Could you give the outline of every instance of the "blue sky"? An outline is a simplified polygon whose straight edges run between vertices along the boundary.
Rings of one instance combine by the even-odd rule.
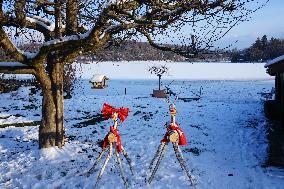
[[[248,22],[242,23],[230,31],[230,33],[217,43],[221,46],[227,46],[233,43],[233,47],[240,49],[241,48],[245,48],[250,46],[254,42],[257,37],[260,37],[266,34],[269,38],[273,37],[280,38],[284,38],[284,0],[270,0],[267,5],[267,6],[259,10],[253,14],[251,20]],[[237,39],[238,43],[234,43]]]

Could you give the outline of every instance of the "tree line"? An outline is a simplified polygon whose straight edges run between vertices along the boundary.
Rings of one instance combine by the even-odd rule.
[[[194,56],[190,58],[188,58],[170,51],[165,51],[152,47],[148,42],[144,42],[126,41],[119,45],[113,45],[106,48],[103,48],[93,54],[86,55],[82,55],[77,58],[77,62],[88,63],[94,61],[168,61],[166,60],[180,62],[186,61],[197,62],[228,62],[230,61],[234,63],[239,62],[264,62],[271,59],[275,58],[284,54],[284,39],[278,39],[273,37],[269,39],[266,35],[262,36],[263,37],[258,37],[255,41],[250,47],[243,49],[239,50],[235,49],[226,51],[215,51],[213,50],[209,51],[205,51]],[[27,44],[19,47],[22,50],[27,49],[33,52],[39,50],[40,46],[39,44]],[[5,52],[0,47],[0,60],[11,60],[11,57],[5,54]]]
[[[254,43],[248,48],[241,50],[233,50],[232,53],[231,58],[231,62],[265,62],[269,60],[273,59],[284,54],[284,39],[278,39],[273,37],[270,39],[268,39],[267,35],[265,35],[260,38],[258,37]]]

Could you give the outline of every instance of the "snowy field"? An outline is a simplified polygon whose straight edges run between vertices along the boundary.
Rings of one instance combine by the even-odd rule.
[[[125,62],[99,62],[101,63],[92,62],[92,64],[83,64],[81,69],[85,72],[78,74],[84,79],[90,79],[90,76],[94,74],[102,74],[106,75],[112,79],[129,79],[134,80],[157,79],[156,75],[152,75],[147,71],[149,67],[155,65],[166,65],[169,69],[169,73],[162,76],[164,79],[173,80],[261,80],[272,79],[272,77],[267,74],[264,68],[265,63],[255,63],[245,64],[231,63],[233,64],[225,63],[201,63],[179,62],[153,61],[139,61],[129,62]]]
[[[134,66],[128,76],[121,68],[126,65],[117,64],[120,69],[112,69],[109,62],[109,67],[107,75],[114,79],[108,82],[109,87],[104,90],[92,90],[88,80],[81,80],[81,84],[77,86],[73,98],[65,101],[65,123],[67,140],[65,147],[61,150],[54,148],[42,150],[38,150],[38,127],[27,127],[21,128],[11,127],[0,129],[0,188],[93,188],[98,172],[97,171],[89,177],[79,175],[90,168],[101,150],[97,143],[106,135],[112,122],[108,120],[96,124],[91,121],[101,110],[103,103],[106,102],[116,107],[130,107],[129,117],[121,124],[119,128],[123,144],[135,166],[135,176],[131,175],[125,160],[123,159],[124,168],[131,188],[191,188],[189,182],[180,168],[174,154],[173,147],[169,146],[153,181],[150,185],[145,182],[149,175],[148,167],[165,132],[164,124],[169,120],[168,105],[164,100],[150,97],[153,88],[157,88],[157,80],[150,80],[150,75],[145,76],[145,80],[141,80],[141,73],[134,77],[139,71]],[[234,69],[235,78],[227,80],[217,80],[217,77],[212,76],[212,80],[202,80],[210,76],[200,71],[199,77],[189,78],[182,77],[177,80],[171,80],[178,78],[181,74],[169,76],[168,80],[163,80],[163,85],[169,85],[172,90],[179,93],[181,98],[187,98],[196,97],[201,94],[200,100],[185,101],[179,99],[176,104],[177,108],[177,120],[184,131],[188,141],[188,146],[181,147],[188,166],[197,180],[196,188],[209,189],[254,188],[281,189],[284,185],[284,171],[276,168],[265,168],[264,166],[267,156],[268,143],[266,138],[267,126],[263,111],[263,100],[261,96],[261,92],[269,92],[274,85],[274,81],[265,75],[265,70],[262,64],[262,72],[258,64],[235,64],[240,69]],[[21,88],[17,91],[6,94],[0,94],[0,124],[40,120],[41,111],[40,107],[41,101],[39,96],[31,95],[28,88]],[[124,188],[113,156],[99,185],[101,189],[118,188]],[[83,68],[83,78],[88,79],[99,69],[85,66]],[[250,69],[254,78],[245,80],[242,70]],[[226,73],[233,69],[226,67],[219,66],[220,72]],[[104,72],[101,65],[94,65],[101,67],[100,71]],[[184,71],[179,69],[176,73],[181,73]],[[123,94],[127,87],[127,95]],[[145,68],[148,67],[144,64],[140,64]],[[137,79],[130,80],[129,76]]]

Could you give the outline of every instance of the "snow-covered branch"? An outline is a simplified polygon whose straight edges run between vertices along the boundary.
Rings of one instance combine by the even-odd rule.
[[[22,63],[18,62],[0,62],[0,67],[30,67]]]
[[[27,65],[23,64],[19,62],[0,62],[0,73],[18,74],[35,74],[35,70],[31,67]]]
[[[74,40],[77,41],[75,40],[80,40],[84,39],[88,37],[92,31],[93,30],[89,30],[86,32],[81,34],[73,35],[62,37],[52,40],[48,41],[43,44],[43,46],[48,46],[57,44],[66,42]]]
[[[48,19],[37,16],[28,16],[27,15],[26,20],[32,23],[35,23],[40,25],[44,27],[48,30],[52,32],[54,31],[55,27],[55,23]]]
[[[0,28],[0,47],[2,47],[4,49],[6,53],[13,57],[13,59],[17,60],[18,61],[24,62],[26,59],[26,58],[22,53],[18,51],[17,47],[14,45],[5,32],[3,28]]]

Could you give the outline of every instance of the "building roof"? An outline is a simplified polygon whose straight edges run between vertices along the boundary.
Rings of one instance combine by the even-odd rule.
[[[272,76],[274,76],[278,73],[283,73],[284,71],[284,55],[283,55],[281,56],[280,56],[272,60],[267,62],[264,67],[267,68],[267,73]]]
[[[97,74],[93,75],[93,77],[91,78],[91,82],[102,82],[104,78],[107,79],[109,79],[104,75]]]
[[[274,59],[267,62],[264,67],[266,68],[270,66],[278,63],[284,61],[284,55],[280,56]]]

